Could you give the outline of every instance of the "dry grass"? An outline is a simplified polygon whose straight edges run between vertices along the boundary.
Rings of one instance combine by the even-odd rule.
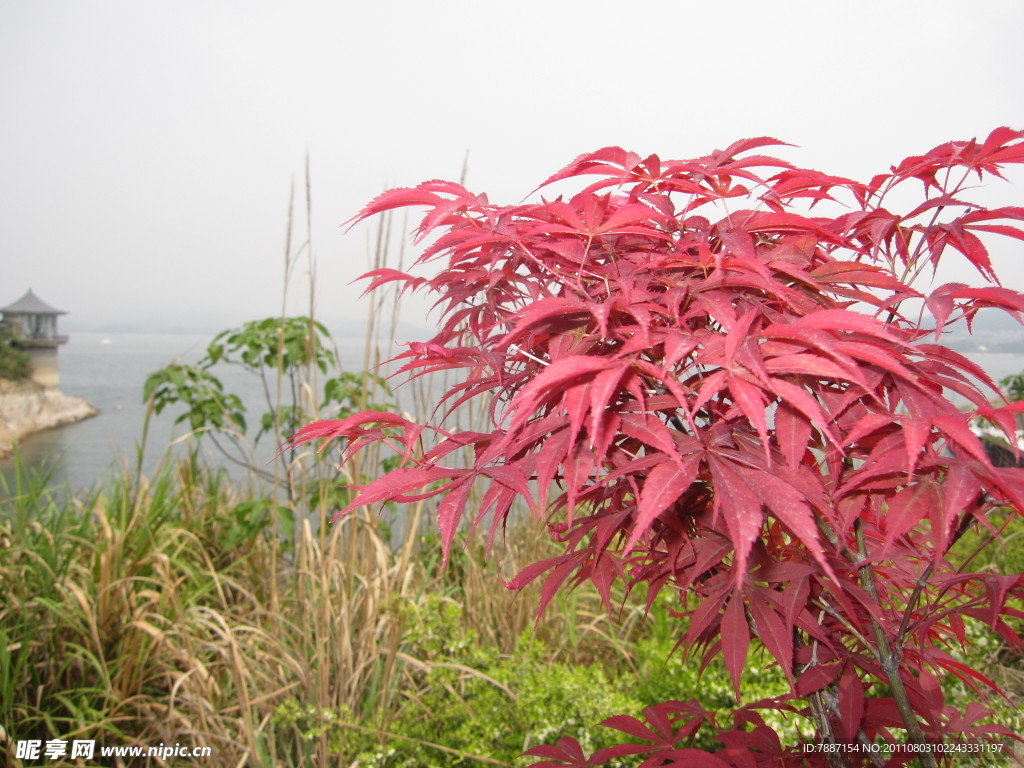
[[[343,758],[332,754],[326,735],[308,744],[300,733],[286,734],[267,728],[277,705],[290,697],[322,710],[351,713],[353,726],[388,732],[389,720],[435,659],[414,657],[403,639],[403,622],[433,594],[455,594],[464,605],[466,626],[485,642],[507,646],[534,621],[534,602],[499,588],[491,565],[475,549],[457,558],[451,570],[439,573],[436,541],[423,539],[413,518],[398,546],[385,540],[377,520],[364,516],[348,516],[322,534],[303,519],[291,547],[262,532],[230,549],[223,547],[226,521],[240,498],[220,475],[188,461],[166,465],[151,483],[121,476],[87,499],[60,504],[41,486],[8,493],[0,530],[0,718],[13,738],[94,738],[105,744],[186,744],[214,747],[213,765],[344,765]],[[617,653],[618,646],[595,599],[581,596],[551,613],[541,628],[556,655]],[[503,567],[514,568],[549,554],[545,540],[523,529],[503,554]]]

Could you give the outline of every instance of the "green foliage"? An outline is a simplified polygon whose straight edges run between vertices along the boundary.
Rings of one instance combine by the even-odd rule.
[[[175,362],[148,376],[142,393],[157,415],[168,409],[181,409],[175,423],[187,423],[195,436],[206,440],[228,460],[267,482],[284,483],[289,501],[326,511],[339,509],[348,503],[347,491],[338,487],[335,468],[331,463],[314,457],[311,467],[298,465],[298,451],[293,447],[285,450],[284,472],[270,473],[265,461],[255,458],[255,446],[266,436],[278,447],[305,422],[330,416],[343,417],[365,408],[388,408],[394,405],[373,403],[375,392],[390,400],[390,391],[382,378],[369,372],[341,372],[331,337],[323,325],[306,317],[273,317],[247,323],[217,335],[207,347],[206,354],[196,365]],[[244,402],[238,394],[226,391],[220,375],[225,366],[238,366],[259,382],[265,408],[255,422],[255,431],[246,418],[247,408],[257,404]],[[259,522],[268,523],[280,515],[255,506],[237,509],[233,540],[248,538]],[[382,460],[387,467],[394,467],[394,457]]]
[[[28,377],[30,370],[28,353],[16,346],[13,342],[15,337],[10,329],[0,326],[0,378],[14,381],[23,379]]]
[[[337,709],[319,708],[313,705],[304,705],[294,698],[289,698],[276,707],[271,718],[271,725],[279,732],[294,732],[297,736],[298,752],[296,764],[306,764],[313,759],[312,743],[317,739],[326,738],[331,754],[372,754],[375,744],[373,737],[351,727],[354,717],[348,708],[342,707]]]
[[[1007,376],[999,381],[1004,393],[1009,401],[1014,402],[1024,401],[1024,372],[1015,375]]]
[[[401,691],[399,707],[385,732],[376,731],[347,713],[318,711],[288,700],[275,710],[276,723],[299,728],[306,740],[326,734],[336,749],[351,765],[395,768],[428,765],[440,767],[473,764],[472,756],[481,756],[507,764],[526,764],[518,758],[522,750],[559,734],[570,733],[596,748],[604,745],[592,726],[613,712],[638,712],[642,701],[622,691],[621,681],[613,680],[602,665],[550,662],[550,650],[528,632],[521,636],[512,654],[503,657],[495,647],[480,643],[477,634],[463,625],[463,607],[452,600],[430,595],[420,604],[405,606],[406,626],[403,642],[405,654],[426,661],[415,686]]]
[[[314,412],[329,409],[341,418],[362,407],[385,407],[366,402],[368,387],[389,393],[383,378],[370,373],[339,371],[336,376],[325,378],[319,385],[320,396],[313,402],[310,393],[313,389],[315,371],[324,376],[337,369],[338,362],[331,337],[323,325],[306,317],[274,317],[246,323],[239,328],[220,332],[208,346],[206,356],[195,365],[174,363],[149,375],[144,388],[143,399],[153,399],[154,411],[159,414],[170,405],[183,405],[187,410],[176,418],[177,423],[187,420],[193,430],[221,430],[234,427],[242,434],[246,433],[245,406],[237,395],[225,392],[222,382],[212,371],[221,364],[235,365],[260,378],[267,409],[259,418],[260,428],[253,438],[255,444],[264,434],[272,434],[277,442],[296,431]]]
[[[295,523],[295,512],[287,505],[275,504],[267,498],[257,498],[244,501],[233,507],[231,520],[223,541],[224,546],[229,549],[233,549],[248,541],[252,540],[265,532],[275,533],[280,537],[284,547],[289,551],[292,547],[292,541]]]
[[[989,527],[975,525],[960,538],[951,552],[951,559],[958,565],[966,566],[969,558],[971,567],[983,572],[1002,574],[1024,574],[1024,519],[1003,507],[991,513],[988,518]]]
[[[207,359],[210,365],[222,360],[239,365],[257,373],[264,369],[270,369],[286,371],[301,368],[313,363],[324,374],[336,364],[336,357],[330,348],[330,335],[321,323],[300,316],[296,317],[273,317],[245,323],[240,328],[224,331],[217,335],[207,348]]]
[[[152,400],[155,413],[160,414],[170,405],[183,405],[186,410],[176,418],[175,423],[188,422],[193,430],[234,428],[244,433],[247,427],[244,416],[245,406],[237,395],[225,393],[221,382],[204,367],[177,363],[173,363],[147,376],[142,397],[147,401]]]
[[[511,653],[502,655],[495,647],[481,642],[477,632],[467,627],[463,604],[433,593],[420,602],[405,605],[402,651],[407,657],[425,660],[415,685],[401,690],[397,708],[383,730],[348,711],[324,711],[290,698],[276,708],[273,724],[298,731],[302,742],[325,736],[347,765],[398,768],[427,765],[442,767],[474,764],[471,755],[518,766],[529,764],[520,754],[532,746],[567,735],[577,738],[585,749],[595,750],[616,743],[622,736],[613,730],[593,727],[613,713],[639,714],[643,709],[667,699],[699,697],[723,716],[736,707],[731,682],[722,663],[713,664],[702,674],[697,665],[685,663],[674,650],[670,624],[659,620],[643,627],[624,655],[615,659],[594,659],[587,663],[553,660],[550,642],[528,630],[520,634]],[[758,698],[778,695],[785,690],[785,678],[777,668],[753,664],[744,676],[744,690]],[[780,715],[772,726],[795,739],[795,728]],[[627,760],[609,765],[631,765]],[[715,746],[709,739],[704,748]]]
[[[222,362],[239,366],[262,379],[268,409],[260,418],[260,429],[253,439],[256,443],[264,434],[280,435],[290,434],[301,426],[302,417],[311,410],[312,404],[302,399],[302,382],[311,380],[313,369],[324,375],[338,364],[329,334],[323,325],[306,317],[273,317],[244,323],[240,328],[222,332],[207,346],[207,356],[199,363],[206,370]],[[288,396],[283,400],[271,396],[283,386]]]

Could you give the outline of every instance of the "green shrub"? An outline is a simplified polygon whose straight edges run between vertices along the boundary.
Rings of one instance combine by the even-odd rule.
[[[616,712],[639,716],[643,709],[669,699],[701,698],[724,723],[736,703],[731,682],[723,665],[713,663],[701,675],[698,664],[686,663],[672,650],[675,642],[667,622],[653,621],[639,630],[620,658],[582,663],[553,661],[550,643],[526,629],[519,637],[511,653],[503,654],[468,628],[462,602],[430,594],[420,602],[406,605],[402,653],[423,663],[414,685],[403,688],[388,721],[373,724],[348,711],[322,710],[290,698],[277,707],[272,722],[278,728],[297,729],[299,743],[326,737],[333,751],[350,765],[398,768],[427,765],[442,767],[495,763],[524,767],[530,760],[519,755],[529,748],[567,734],[577,739],[584,749],[597,750],[622,740],[619,731],[593,727]],[[754,697],[773,697],[785,691],[785,678],[777,668],[754,663],[744,676],[744,690]],[[781,714],[770,725],[793,740],[798,734]],[[713,748],[717,745],[707,736],[703,748]],[[609,765],[630,765],[627,759]]]
[[[11,380],[21,380],[27,378],[30,372],[29,361],[29,355],[23,350],[13,344],[14,337],[11,330],[0,326],[0,378]]]

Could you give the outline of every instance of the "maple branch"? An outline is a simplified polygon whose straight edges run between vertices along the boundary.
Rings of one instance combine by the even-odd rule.
[[[838,622],[866,648],[874,657],[877,662],[882,663],[882,659],[866,637],[831,605],[821,597],[814,599],[813,603]]]
[[[905,611],[900,627],[894,641],[901,646],[908,630],[911,616],[916,608],[924,589],[934,570],[936,560],[932,560],[918,579]],[[965,515],[946,548],[947,553],[952,547],[966,532],[970,528],[971,515]],[[965,566],[995,538],[991,537],[969,556],[959,570],[962,572]],[[1009,521],[1009,518],[1000,530],[1001,532]]]
[[[838,743],[832,728],[828,713],[829,708],[825,701],[823,692],[819,690],[814,692],[809,699],[809,704],[818,728],[819,737],[823,743],[833,745]],[[843,768],[847,765],[843,751],[826,751],[826,757],[831,768]]]
[[[582,286],[574,284],[564,275],[554,268],[547,265],[532,252],[524,243],[517,241],[515,244],[532,260],[541,271],[547,272],[554,278],[556,282],[564,287],[571,289],[585,299],[591,298],[588,293]]]
[[[933,752],[927,751],[927,740],[918,721],[902,678],[899,672],[899,665],[902,655],[902,645],[894,651],[884,630],[875,617],[871,615],[870,619],[878,647],[876,653],[880,659],[882,668],[892,690],[894,700],[906,727],[907,733],[913,743],[922,747],[919,757],[920,764],[926,768],[938,768]],[[862,577],[863,588],[876,604],[880,604],[874,578],[874,571],[868,559],[868,554],[865,542],[862,518],[857,518],[854,523],[854,528],[861,565],[856,566]]]
[[[508,344],[509,349],[517,353],[522,354],[528,358],[545,366],[549,366],[550,362],[541,359],[524,350],[516,344]]]
[[[900,647],[903,647],[903,642],[909,627],[911,617],[916,608],[924,589],[934,570],[934,559],[922,573],[916,582],[914,590],[909,600],[902,619],[899,629],[893,641]]]
[[[911,275],[911,265],[916,265],[921,257],[921,251],[927,241],[925,234],[935,226],[941,213],[947,206],[942,205],[937,207],[928,225],[923,231],[912,255],[908,261],[900,281],[910,286],[919,278],[929,262],[922,262]],[[963,186],[970,174],[970,169],[966,170],[964,175],[951,192],[946,192],[952,168],[947,168],[942,190],[943,194],[948,194],[951,198],[962,190]]]
[[[861,728],[857,734],[857,742],[861,745],[862,753],[866,753],[874,766],[880,768],[887,763],[885,757],[879,752],[874,749],[875,746],[873,742]]]
[[[842,714],[837,711],[835,692],[831,692],[832,706],[826,704],[824,690],[819,690],[812,693],[807,699],[814,719],[818,725],[819,738],[825,743],[834,744],[838,743],[832,728],[832,723],[828,716],[829,710],[838,718],[842,719]],[[884,757],[872,748],[872,742],[863,729],[859,729],[856,738],[871,761],[877,768],[881,768],[886,762]],[[838,768],[845,765],[845,753],[837,751],[826,753],[829,764]],[[814,640],[812,644],[812,658],[804,667],[802,673],[817,665],[818,641]],[[829,687],[833,689],[836,683],[832,683]],[[819,624],[822,619],[819,614]]]

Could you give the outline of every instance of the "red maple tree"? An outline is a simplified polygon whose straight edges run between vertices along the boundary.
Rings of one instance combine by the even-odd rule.
[[[862,183],[804,168],[756,152],[780,142],[767,138],[744,140],[703,157],[675,162],[609,147],[580,157],[542,184],[575,180],[584,188],[570,198],[500,207],[452,182],[434,181],[380,195],[356,219],[411,205],[428,209],[418,229],[429,278],[385,268],[368,273],[370,291],[391,283],[436,295],[442,321],[437,336],[396,356],[408,374],[463,368],[465,375],[440,399],[437,423],[423,426],[396,414],[373,412],[309,424],[292,441],[344,438],[346,458],[377,440],[395,445],[404,464],[365,485],[347,508],[434,498],[446,558],[461,522],[500,531],[513,505],[522,500],[564,546],[563,555],[529,566],[508,585],[515,589],[543,576],[541,608],[565,585],[591,580],[610,606],[612,582],[621,580],[651,605],[664,589],[679,599],[681,645],[707,659],[720,654],[738,690],[752,640],[758,640],[790,682],[787,696],[740,707],[726,725],[696,703],[668,702],[637,718],[614,716],[604,723],[639,741],[585,755],[571,737],[530,751],[540,766],[592,766],[622,755],[644,756],[644,765],[731,766],[944,763],[952,746],[1013,735],[1001,726],[980,724],[988,712],[978,703],[961,713],[945,701],[938,677],[949,672],[974,688],[997,688],[987,677],[956,660],[949,648],[966,644],[966,621],[983,622],[1016,649],[1022,642],[1011,624],[1024,616],[1011,602],[1024,596],[1024,577],[963,571],[946,554],[970,526],[992,527],[988,513],[999,506],[1024,514],[1024,469],[994,467],[970,425],[982,416],[1014,437],[1020,404],[1007,404],[983,369],[942,344],[944,330],[992,306],[1021,319],[1024,295],[1000,286],[983,239],[994,235],[1023,240],[1024,207],[987,209],[964,200],[966,185],[1024,160],[1024,133],[1000,127],[983,140],[949,142]],[[767,707],[806,716],[815,731],[813,746],[783,745],[757,712]],[[949,258],[964,258],[977,270],[984,288],[949,282],[925,293],[915,288]],[[490,431],[446,431],[442,416],[475,397],[490,409]],[[712,727],[723,748],[712,754],[691,747],[698,727]],[[467,509],[476,484],[483,496]]]

